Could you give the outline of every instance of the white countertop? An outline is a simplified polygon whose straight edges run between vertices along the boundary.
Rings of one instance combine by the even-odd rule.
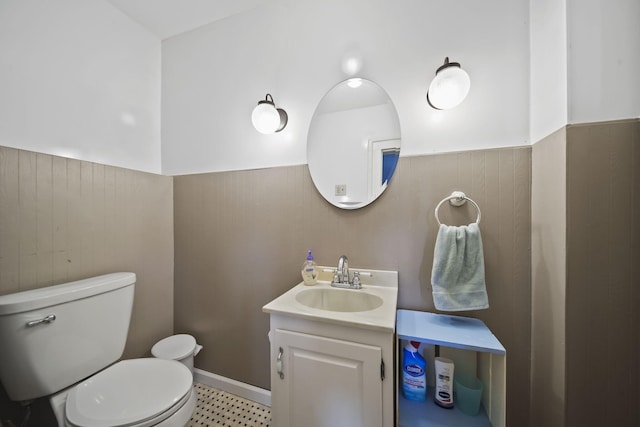
[[[397,272],[389,271],[354,269],[365,273],[370,272],[372,277],[363,276],[363,281],[362,289],[338,289],[343,292],[363,292],[378,296],[383,300],[382,305],[374,309],[366,311],[348,312],[331,311],[309,307],[297,301],[296,295],[302,291],[310,289],[337,289],[330,286],[330,279],[331,275],[326,273],[320,273],[319,278],[328,280],[319,280],[317,285],[307,286],[302,282],[264,306],[263,312],[273,314],[283,314],[307,319],[352,326],[362,328],[391,332],[395,332],[397,300]],[[327,267],[320,267],[321,272]]]

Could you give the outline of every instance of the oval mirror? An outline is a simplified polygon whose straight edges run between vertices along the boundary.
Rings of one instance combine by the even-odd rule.
[[[323,97],[316,109],[310,124],[307,145],[307,161],[312,179],[317,189],[326,200],[338,207],[346,209],[354,209],[366,206],[378,198],[390,183],[397,164],[400,151],[400,128],[398,114],[389,96],[379,85],[366,79],[352,78],[336,85]]]

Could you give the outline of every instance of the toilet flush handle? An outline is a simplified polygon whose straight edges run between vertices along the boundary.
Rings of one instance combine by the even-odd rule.
[[[26,326],[28,327],[32,327],[41,324],[48,324],[56,320],[56,318],[55,314],[51,314],[41,319],[36,320],[27,322]]]

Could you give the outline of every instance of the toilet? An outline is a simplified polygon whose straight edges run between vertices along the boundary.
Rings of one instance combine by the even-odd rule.
[[[159,341],[152,347],[151,352],[154,357],[158,358],[178,361],[187,367],[193,375],[194,361],[194,356],[196,356],[203,347],[197,343],[193,336],[186,334],[176,334],[163,339]]]
[[[120,361],[77,385],[50,398],[53,410],[60,426],[95,427],[124,426],[148,426],[181,427],[187,424],[195,409],[197,395],[193,388],[192,375],[185,375],[184,366],[173,361],[150,358],[140,358]]]
[[[136,278],[135,273],[113,273],[105,275],[49,287],[0,296],[0,340],[3,344],[3,350],[0,354],[0,380],[11,400],[27,404],[33,399],[48,396],[59,426],[80,427],[184,427],[194,412],[197,399],[191,369],[176,360],[146,358],[119,360],[123,353],[130,321]]]

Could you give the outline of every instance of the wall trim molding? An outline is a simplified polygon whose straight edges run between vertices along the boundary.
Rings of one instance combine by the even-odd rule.
[[[601,125],[605,125],[620,124],[629,123],[640,122],[640,117],[630,118],[625,118],[606,120],[590,122],[583,122],[569,123],[565,126],[568,128],[587,126]]]
[[[268,390],[244,383],[203,370],[194,367],[194,381],[219,389],[246,399],[271,407],[271,392]]]

